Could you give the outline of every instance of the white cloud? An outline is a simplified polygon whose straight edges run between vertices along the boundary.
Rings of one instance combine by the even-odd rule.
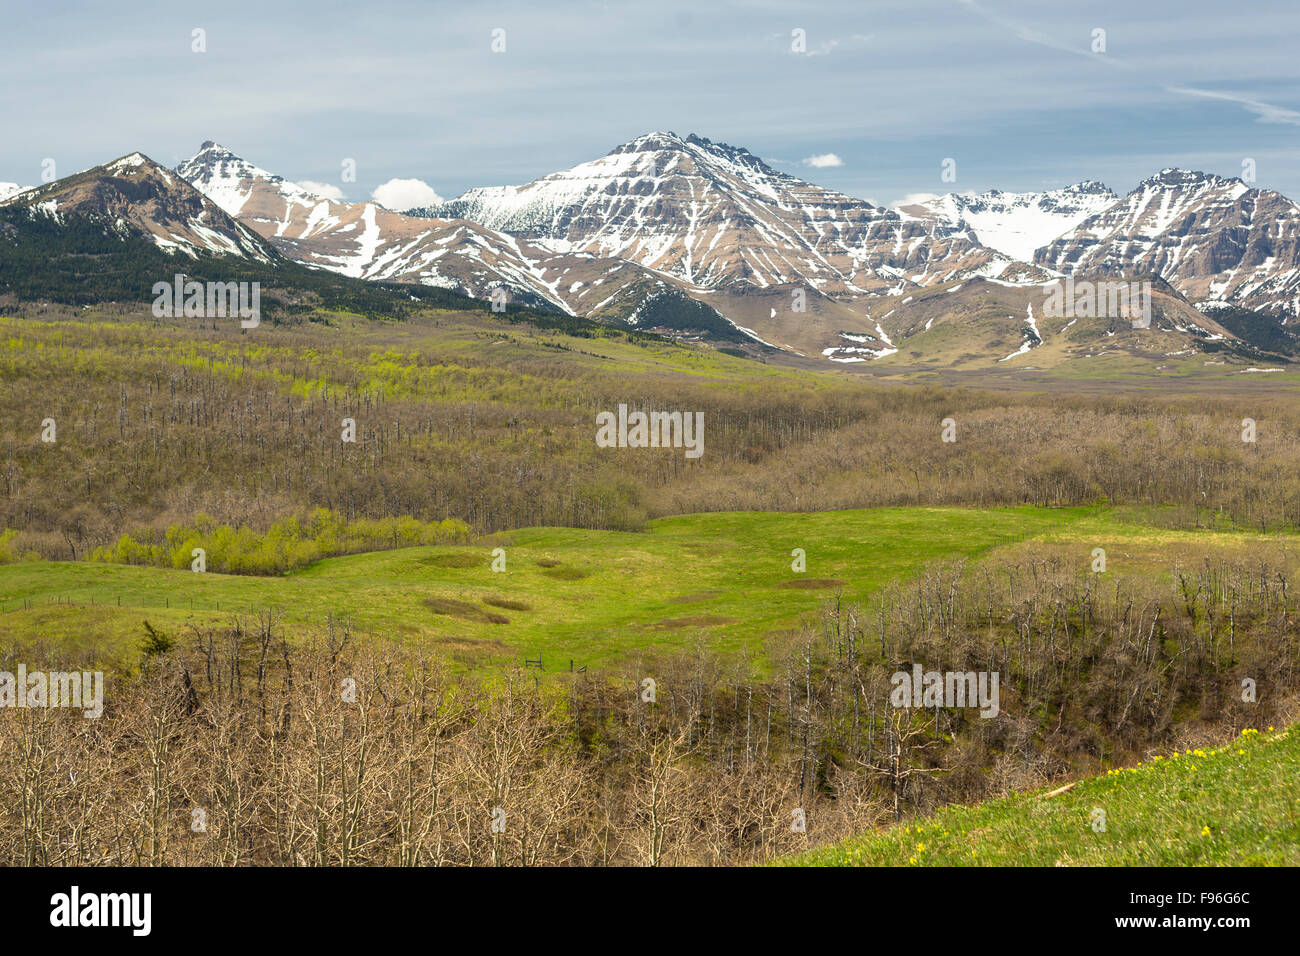
[[[345,198],[342,191],[338,186],[311,181],[301,181],[297,184],[304,189],[324,198],[336,201],[341,201]]]
[[[1300,125],[1300,112],[1277,106],[1237,94],[1209,91],[1197,88],[1166,86],[1167,91],[1179,94],[1231,102],[1241,105],[1248,111],[1258,116],[1260,123],[1269,123],[1295,125]]]
[[[892,207],[896,208],[900,206],[923,204],[941,198],[940,195],[928,192],[915,192],[907,194],[891,203]]]
[[[443,201],[433,188],[423,181],[416,179],[400,179],[394,178],[376,188],[372,194],[374,200],[390,210],[401,212],[414,208],[437,204]]]
[[[827,153],[809,157],[802,160],[803,164],[815,168],[839,167],[844,165],[842,159],[833,153]]]

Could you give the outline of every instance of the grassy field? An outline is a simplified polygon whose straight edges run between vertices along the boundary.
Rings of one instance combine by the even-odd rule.
[[[1248,731],[1227,746],[1155,756],[1141,765],[1112,770],[1104,776],[1084,780],[1065,792],[1047,791],[1015,795],[971,807],[949,807],[927,819],[906,823],[786,859],[783,864],[810,866],[1055,866],[1059,865],[1176,866],[1300,865],[1300,795],[1294,782],[1300,777],[1300,735],[1294,728],[1280,733]],[[815,821],[809,820],[809,837],[815,838]]]
[[[1160,565],[1180,542],[1243,547],[1259,536],[1241,532],[1184,532],[1152,529],[1131,512],[1101,508],[893,508],[799,514],[728,512],[661,518],[639,533],[534,527],[492,537],[472,546],[418,547],[328,559],[280,577],[256,577],[81,562],[30,562],[0,566],[0,636],[92,650],[108,662],[133,662],[146,620],[165,631],[229,622],[233,613],[276,607],[287,625],[320,626],[333,614],[364,634],[421,644],[469,666],[542,658],[547,670],[614,662],[631,652],[682,649],[706,633],[712,648],[762,658],[764,638],[800,627],[831,596],[855,599],[937,561],[970,558],[1035,541],[1077,545],[1080,565],[1087,567],[1093,547],[1107,548],[1109,570]],[[806,571],[791,570],[796,547],[806,553]],[[495,548],[504,549],[505,572],[492,571]]]

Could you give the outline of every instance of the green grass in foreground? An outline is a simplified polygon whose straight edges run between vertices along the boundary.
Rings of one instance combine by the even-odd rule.
[[[1157,757],[1139,766],[1113,770],[1051,797],[1048,790],[996,799],[974,807],[947,807],[930,818],[891,827],[780,861],[781,865],[820,866],[1221,866],[1300,865],[1300,734],[1294,729],[1275,734],[1249,730],[1225,747]],[[1104,811],[1105,832],[1094,830],[1095,811]],[[809,820],[810,837],[815,834],[815,821]]]
[[[802,626],[829,597],[858,600],[892,581],[904,580],[935,561],[973,558],[1029,541],[1077,543],[1081,567],[1087,565],[1092,547],[1106,547],[1113,571],[1165,561],[1165,547],[1183,542],[1246,548],[1260,537],[1249,532],[1169,531],[1144,526],[1133,515],[1098,507],[1017,509],[893,508],[796,514],[737,512],[688,515],[656,520],[640,533],[544,528],[522,529],[472,546],[419,547],[332,558],[280,577],[258,577],[82,562],[33,562],[0,566],[0,638],[91,650],[108,662],[134,663],[145,620],[166,631],[229,623],[232,613],[275,607],[289,629],[318,628],[332,614],[367,635],[423,644],[468,667],[542,657],[546,670],[612,663],[634,652],[690,648],[702,632],[714,650],[762,657],[764,639]],[[506,573],[491,571],[492,550],[499,545],[506,551]],[[806,573],[791,571],[794,548],[806,551]]]

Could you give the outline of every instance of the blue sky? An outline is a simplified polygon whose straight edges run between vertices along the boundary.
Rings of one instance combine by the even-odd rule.
[[[0,51],[0,180],[35,184],[45,158],[54,158],[60,177],[137,149],[173,166],[211,138],[286,178],[336,184],[349,199],[362,199],[391,177],[419,177],[448,198],[471,186],[522,182],[591,159],[646,131],[671,130],[744,146],[786,172],[883,204],[916,192],[1044,189],[1093,177],[1122,193],[1166,165],[1240,176],[1244,158],[1255,159],[1258,184],[1300,199],[1300,3],[1278,2],[979,0],[861,0],[841,3],[731,2],[352,2],[195,4],[136,0],[129,4],[59,3],[7,5]],[[339,182],[343,159],[356,159],[357,182]],[[941,182],[941,163],[956,160],[956,183]],[[842,165],[809,166],[806,159],[833,153]],[[207,52],[191,51],[194,29],[205,30]],[[505,30],[505,53],[492,52],[492,30]],[[1105,52],[1093,52],[1095,30],[1105,30]],[[804,50],[792,50],[794,30],[804,30]]]

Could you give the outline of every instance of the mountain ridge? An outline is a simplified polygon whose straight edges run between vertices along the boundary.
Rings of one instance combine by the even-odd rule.
[[[977,274],[1001,276],[1009,271],[1043,277],[1043,271],[986,248],[945,226],[908,220],[897,213],[777,171],[747,150],[692,134],[684,138],[672,132],[651,132],[616,147],[603,156],[520,186],[481,187],[412,214],[469,219],[559,251],[579,251],[624,258],[704,289],[746,284],[761,289],[801,280],[821,293],[851,298]]]
[[[1293,321],[1300,312],[1300,205],[1279,193],[1250,186],[1240,179],[1169,167],[1149,177],[1109,208],[1087,219],[1035,252],[1035,263],[1062,272],[1092,272],[1109,275],[1151,271],[1162,275],[1194,301],[1217,301],[1271,313]]]
[[[83,212],[110,230],[129,225],[168,251],[290,261],[356,279],[427,286],[613,324],[740,343],[843,363],[933,361],[965,342],[953,360],[1005,362],[1038,349],[1049,340],[1026,317],[1043,293],[1064,276],[1104,281],[1154,275],[1169,280],[1160,322],[1168,355],[1241,338],[1212,319],[1216,308],[1268,311],[1286,323],[1300,306],[1300,207],[1282,195],[1209,173],[1166,166],[1120,198],[1095,179],[1040,193],[950,193],[887,209],[778,171],[747,149],[700,137],[656,130],[619,145],[603,156],[520,186],[480,187],[433,207],[398,213],[374,201],[350,202],[267,171],[211,140],[170,172],[139,152],[0,200],[0,206],[52,217]],[[1088,335],[1111,335],[1132,316],[1118,313],[1072,328],[1070,354],[1093,354]],[[950,307],[981,320],[984,333],[956,332],[932,312],[936,299],[926,290],[939,290]],[[1034,265],[1003,250],[1016,241],[1022,250],[1050,233],[1058,234],[1033,249]],[[1234,314],[1234,327],[1258,338],[1260,321]],[[1028,290],[1031,298],[995,292],[997,288]],[[1268,334],[1263,338],[1286,345],[1290,337]],[[931,304],[919,315],[912,300]]]

